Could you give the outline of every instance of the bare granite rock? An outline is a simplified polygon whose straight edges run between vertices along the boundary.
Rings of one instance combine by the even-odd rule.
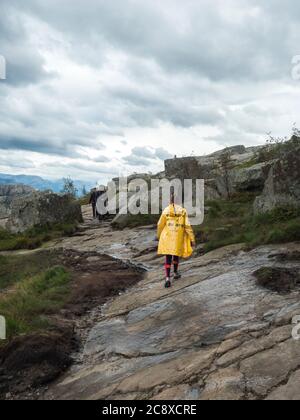
[[[165,161],[165,176],[170,179],[176,178],[183,179],[204,179],[206,187],[205,192],[205,196],[207,200],[222,198],[227,198],[228,194],[240,191],[262,191],[269,171],[265,169],[269,162],[257,164],[251,163],[260,147],[253,147],[247,148],[243,146],[233,146],[206,156],[177,158],[169,159]]]
[[[197,256],[181,264],[182,279],[174,282],[172,289],[163,289],[163,259],[155,256],[155,229],[139,228],[115,232],[106,224],[95,230],[91,221],[86,223],[86,229],[82,238],[68,238],[61,244],[64,248],[88,250],[96,250],[147,269],[147,274],[142,281],[104,306],[100,318],[89,334],[79,363],[74,365],[63,378],[52,386],[42,398],[75,399],[183,399],[224,400],[264,399],[274,397],[278,399],[299,399],[298,381],[300,366],[300,343],[292,339],[292,317],[300,313],[300,290],[296,288],[283,295],[258,285],[253,274],[261,267],[272,267],[274,263],[272,256],[286,255],[285,260],[275,262],[277,266],[300,270],[300,261],[288,257],[300,251],[300,245],[296,243],[263,246],[248,252],[243,250],[243,245],[235,245],[216,250],[203,256]]]
[[[263,213],[271,211],[277,207],[300,207],[300,138],[293,137],[291,141],[291,147],[283,152],[282,156],[271,165],[262,195],[257,198],[254,204],[254,211],[257,213]]]
[[[21,184],[17,185],[9,185],[3,184],[5,185],[0,185],[0,227],[5,228],[8,222],[11,215],[11,206],[14,199],[18,198],[23,198],[31,194],[35,191],[33,188]]]
[[[31,188],[20,185],[6,186],[0,186],[0,226],[14,233],[22,232],[34,226],[41,226],[46,224],[67,223],[79,222],[82,221],[81,206],[73,199],[67,195],[60,195],[49,192],[38,192]]]

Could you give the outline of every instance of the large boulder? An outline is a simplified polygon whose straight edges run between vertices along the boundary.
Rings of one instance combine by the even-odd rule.
[[[195,178],[208,179],[213,178],[211,175],[222,166],[222,160],[224,163],[224,156],[228,157],[228,167],[235,167],[251,160],[255,155],[259,148],[260,147],[255,147],[245,148],[245,146],[234,146],[216,152],[206,156],[195,156],[179,158],[175,157],[172,159],[165,160],[165,173],[167,178],[186,178],[197,179]]]
[[[230,185],[232,192],[255,191],[262,192],[264,188],[265,182],[267,180],[270,169],[273,162],[269,162],[265,162],[254,164],[248,167],[236,168],[230,172]]]
[[[206,156],[177,158],[171,159],[165,161],[165,174],[168,179],[178,178],[182,180],[185,179],[205,179],[205,196],[206,200],[225,199],[231,194],[242,191],[262,191],[267,177],[270,166],[270,162],[256,164],[256,157],[260,147],[254,147],[246,148],[243,146],[236,146],[227,148]]]
[[[8,185],[0,185],[0,227],[5,228],[11,215],[11,206],[14,199],[18,197],[23,198],[31,194],[35,191],[33,188],[20,184],[12,185]]]
[[[286,145],[280,158],[274,161],[269,171],[262,195],[255,200],[254,207],[255,213],[266,213],[278,207],[300,207],[300,138],[295,138],[294,136],[291,143]]]
[[[39,192],[22,186],[5,186],[1,189],[2,195],[2,211],[3,216],[1,227],[6,229],[14,233],[19,233],[35,226],[42,226],[47,224],[70,223],[82,221],[81,206],[74,199],[67,195],[60,195],[49,192]]]

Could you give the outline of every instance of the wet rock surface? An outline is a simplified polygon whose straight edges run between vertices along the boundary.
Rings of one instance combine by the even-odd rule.
[[[85,224],[79,237],[68,238],[61,244],[65,249],[101,252],[123,261],[130,260],[136,266],[145,268],[147,272],[144,279],[121,295],[103,305],[87,335],[79,361],[42,396],[47,399],[213,399],[263,399],[275,397],[279,399],[296,398],[300,395],[296,384],[300,369],[300,344],[292,338],[292,318],[300,313],[300,291],[295,287],[283,294],[258,285],[254,273],[263,267],[299,271],[300,261],[292,257],[300,253],[300,243],[294,243],[285,245],[263,246],[249,252],[245,251],[243,245],[233,245],[181,263],[182,279],[174,282],[172,289],[163,289],[163,259],[155,256],[155,228],[143,228],[120,231],[112,231],[108,224],[98,225],[88,218],[89,209],[85,209]]]

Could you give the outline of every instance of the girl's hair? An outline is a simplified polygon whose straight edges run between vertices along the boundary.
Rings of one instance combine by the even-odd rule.
[[[172,186],[170,190],[170,200],[171,204],[174,204],[175,202],[175,190],[173,186]]]

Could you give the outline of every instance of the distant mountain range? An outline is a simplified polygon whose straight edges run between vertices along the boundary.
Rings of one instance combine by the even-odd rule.
[[[62,191],[64,184],[63,179],[59,179],[54,181],[50,180],[44,179],[38,176],[23,175],[19,175],[5,174],[0,173],[0,184],[22,184],[30,186],[38,190],[42,191],[47,190],[51,190],[54,192],[58,193]],[[84,186],[88,192],[93,186],[91,183],[78,180],[74,180],[74,183],[78,191],[78,194],[81,196]]]

